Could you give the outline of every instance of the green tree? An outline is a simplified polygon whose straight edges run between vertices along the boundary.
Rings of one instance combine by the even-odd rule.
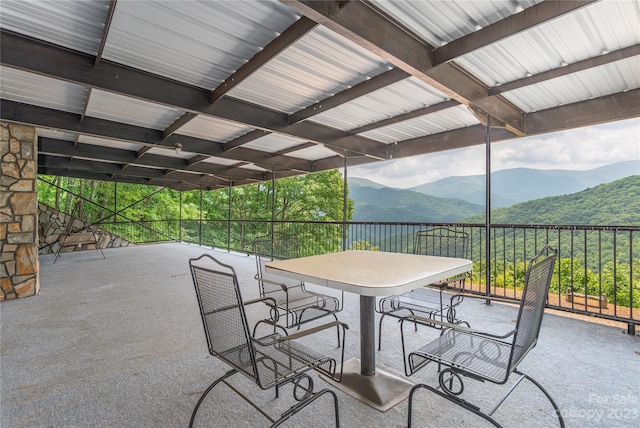
[[[375,251],[379,251],[381,247],[373,245],[367,241],[363,240],[359,240],[352,243],[349,248],[351,250],[360,250]]]

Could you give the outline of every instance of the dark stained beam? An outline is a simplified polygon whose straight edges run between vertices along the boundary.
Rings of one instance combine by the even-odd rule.
[[[189,112],[186,112],[179,118],[163,131],[162,136],[163,138],[167,138],[173,134],[179,129],[185,125],[197,116],[197,114]]]
[[[488,97],[488,87],[469,76],[467,72],[452,64],[447,63],[434,67],[432,60],[432,52],[434,48],[427,43],[416,38],[408,31],[363,1],[352,1],[341,7],[334,1],[296,0],[279,0],[297,11],[377,55],[401,69],[441,91],[451,98],[465,105],[473,105],[504,122],[508,128],[519,135],[524,135],[524,112],[507,100],[499,96]]]
[[[40,137],[38,149],[39,153],[70,157],[80,157],[85,159],[130,165],[137,165],[187,172],[195,172],[218,175],[229,175],[235,180],[242,180],[246,179],[259,180],[264,179],[263,174],[258,171],[245,169],[238,171],[230,171],[243,163],[238,164],[232,168],[207,162],[193,162],[192,159],[186,160],[174,157],[152,154],[148,154],[142,158],[138,158],[135,151],[79,143],[74,145],[72,142]],[[197,155],[193,158],[208,159],[209,156]]]
[[[394,158],[402,158],[443,151],[485,144],[486,130],[485,126],[481,125],[472,126],[402,141],[389,147]],[[498,128],[491,131],[491,138],[493,142],[516,138],[517,136],[505,129]]]
[[[114,176],[110,174],[73,170],[67,170],[63,168],[59,168],[39,166],[38,171],[39,174],[58,176],[79,178],[95,180],[126,183],[135,184],[150,185],[151,180],[144,178],[120,176]],[[180,191],[197,190],[201,188],[201,185],[188,182],[180,182],[168,180],[161,180],[155,179],[153,185],[165,187]],[[229,187],[227,186],[218,185],[211,187],[203,187],[204,190],[214,190]]]
[[[187,160],[187,165],[191,166],[205,161],[211,157],[204,155],[195,155]]]
[[[272,158],[273,157],[282,156],[287,154],[293,152],[316,146],[316,144],[312,143],[305,143],[300,145],[299,145],[280,150],[280,151],[275,152],[271,153]]]
[[[62,157],[43,154],[39,154],[38,159],[38,166],[77,171],[91,172],[101,174],[111,174],[113,178],[120,177],[134,177],[148,179],[161,179],[169,181],[187,182],[203,184],[209,186],[226,185],[228,181],[206,174],[192,174],[181,172],[176,172],[172,174],[165,174],[163,170],[152,168],[147,168],[136,166],[130,166],[124,170],[118,164],[85,160],[73,159]]]
[[[332,96],[307,107],[294,113],[289,116],[289,124],[294,124],[331,109],[387,86],[409,77],[409,74],[399,68],[394,68],[355,85]]]
[[[268,62],[315,28],[318,24],[303,16],[297,21],[284,31],[278,37],[268,44],[259,52],[243,65],[216,88],[212,91],[210,102],[214,103],[232,89],[258,70]]]
[[[270,134],[270,132],[258,129],[259,130],[254,130],[247,133],[234,139],[223,144],[223,151],[229,151],[255,140]]]
[[[213,104],[209,102],[210,91],[202,89],[103,60],[99,68],[93,68],[93,57],[51,45],[4,30],[0,30],[0,60],[2,65],[78,84],[90,88],[94,88],[172,107],[185,111],[244,124],[251,127],[290,136],[304,140],[351,150],[363,154],[379,157],[385,156],[385,145],[380,142],[358,136],[345,137],[344,132],[307,121],[292,125],[288,125],[288,115],[233,98],[223,97]]]
[[[441,47],[436,48],[433,53],[433,66],[439,65],[456,59],[456,58],[534,27],[600,0],[564,0],[562,1],[544,1],[515,14],[489,25],[479,30],[457,39]]]
[[[533,135],[560,131],[580,127],[633,118],[640,117],[640,89],[634,89],[628,91],[570,104],[527,114],[527,135]]]
[[[585,70],[618,61],[635,56],[640,55],[640,44],[636,44],[616,51],[600,55],[596,57],[590,58],[571,64],[510,82],[489,89],[489,95],[495,95],[520,88]]]
[[[4,120],[65,131],[130,142],[142,143],[159,147],[172,148],[174,143],[179,142],[183,147],[183,151],[187,152],[268,165],[281,169],[292,169],[309,171],[311,164],[308,160],[285,157],[271,158],[268,152],[244,148],[238,148],[232,151],[223,152],[222,144],[209,140],[175,134],[166,139],[162,139],[161,131],[90,117],[86,117],[84,121],[80,121],[78,115],[70,113],[24,104],[2,99],[0,103],[0,116]]]
[[[373,123],[349,130],[349,134],[354,134],[363,133],[375,129],[390,125],[425,115],[460,105],[459,101],[451,100],[450,100],[422,108]]]
[[[117,0],[110,0],[109,6],[101,38],[100,43],[96,57],[94,63],[94,67],[98,67],[101,60],[106,43],[110,27],[115,10],[116,6]]]
[[[146,153],[154,147],[150,146],[144,146],[136,152],[136,158],[139,158],[146,154]]]

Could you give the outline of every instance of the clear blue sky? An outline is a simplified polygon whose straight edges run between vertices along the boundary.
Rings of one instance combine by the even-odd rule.
[[[638,161],[638,174],[640,174],[640,118],[622,121],[496,143],[492,144],[492,171],[522,167],[541,169],[553,169],[586,170],[621,161],[634,160]],[[467,148],[352,167],[348,171],[348,176],[365,178],[390,187],[408,188],[454,175],[459,176],[485,174],[485,147],[481,145]]]

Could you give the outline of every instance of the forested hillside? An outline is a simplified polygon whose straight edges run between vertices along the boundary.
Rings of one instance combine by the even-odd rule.
[[[569,224],[584,225],[640,225],[640,175],[635,175],[569,195],[549,197],[517,204],[510,207],[493,209],[491,216],[491,222],[497,224],[552,224],[565,225]],[[464,222],[484,222],[484,214],[467,217]]]
[[[455,222],[470,215],[484,211],[483,206],[456,199],[449,199],[430,196],[407,190],[384,187],[377,188],[369,187],[366,183],[356,182],[349,182],[349,195],[354,201],[354,210],[353,221],[424,222]]]

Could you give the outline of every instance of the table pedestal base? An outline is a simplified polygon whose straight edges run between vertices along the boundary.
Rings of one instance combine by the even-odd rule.
[[[413,385],[409,380],[403,377],[376,367],[376,373],[371,376],[365,376],[360,373],[360,359],[353,358],[344,362],[342,382],[336,382],[329,378],[320,376],[325,380],[338,389],[372,407],[384,413],[407,398]]]

